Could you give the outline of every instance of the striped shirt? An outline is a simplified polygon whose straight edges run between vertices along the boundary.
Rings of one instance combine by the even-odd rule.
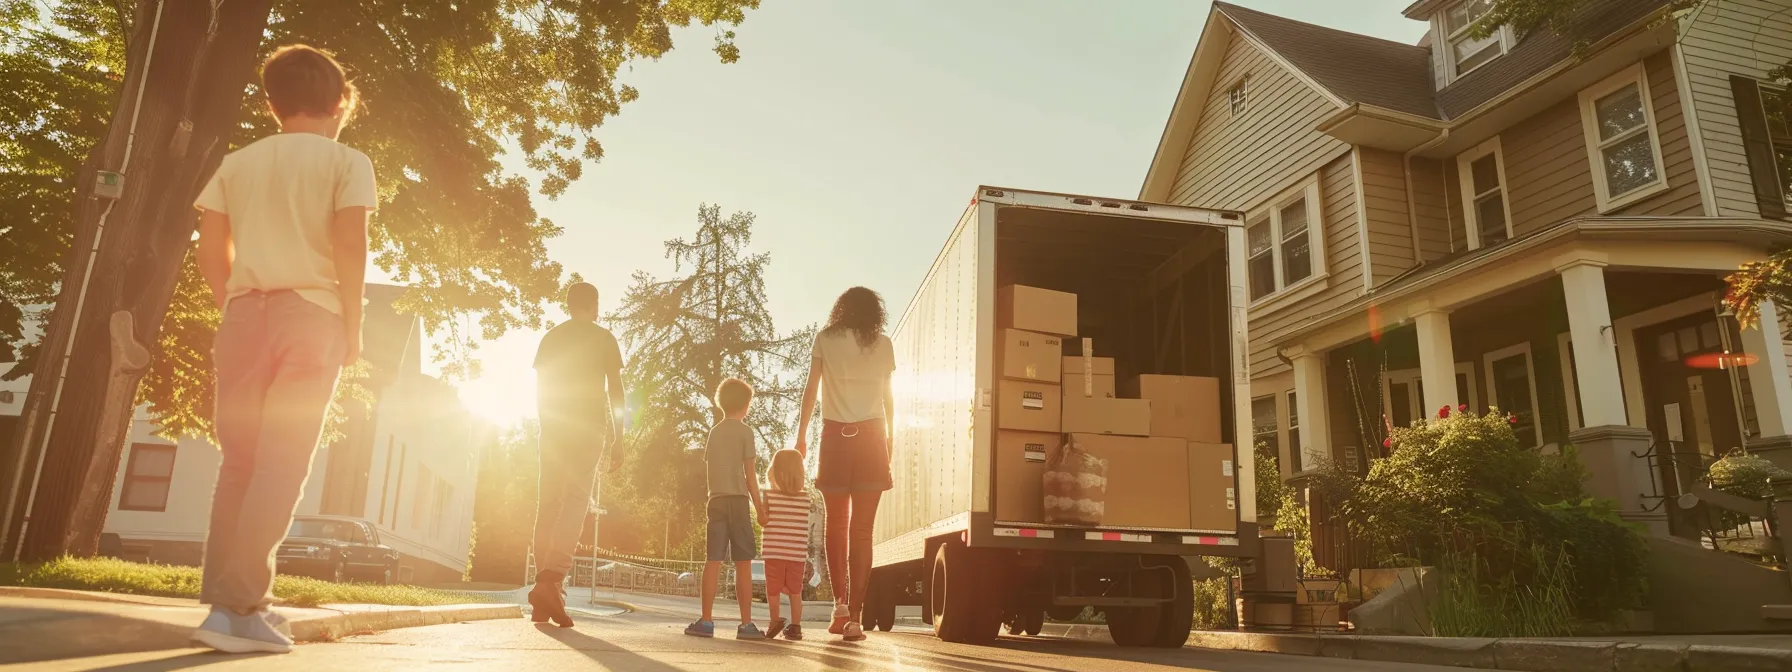
[[[793,495],[767,490],[763,492],[768,519],[763,522],[762,556],[768,560],[806,561],[808,553],[811,503],[807,494]]]

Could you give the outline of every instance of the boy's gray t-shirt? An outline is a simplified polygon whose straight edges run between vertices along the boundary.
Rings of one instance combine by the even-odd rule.
[[[711,429],[706,445],[707,478],[708,490],[710,499],[725,496],[749,496],[746,469],[753,468],[756,473],[756,444],[753,432],[743,421],[725,418]]]

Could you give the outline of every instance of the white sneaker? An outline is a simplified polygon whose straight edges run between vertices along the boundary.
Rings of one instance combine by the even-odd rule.
[[[290,622],[285,616],[269,609],[260,613],[264,618],[275,630],[289,639],[294,639]]]
[[[292,649],[292,639],[278,630],[262,613],[239,615],[223,608],[214,606],[205,621],[197,628],[192,636],[193,641],[225,653],[289,653]]]

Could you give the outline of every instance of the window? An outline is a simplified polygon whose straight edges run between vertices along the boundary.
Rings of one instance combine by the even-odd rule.
[[[1276,402],[1276,397],[1272,396],[1253,398],[1251,409],[1254,442],[1265,447],[1267,454],[1280,456],[1279,448],[1278,417]]]
[[[1443,14],[1443,29],[1448,47],[1452,78],[1458,78],[1503,55],[1511,45],[1513,35],[1509,27],[1503,26],[1484,38],[1472,38],[1469,33],[1474,24],[1486,17],[1493,7],[1495,0],[1468,0],[1452,7]]]
[[[1247,220],[1248,268],[1251,300],[1255,301],[1323,274],[1323,255],[1313,255],[1313,250],[1322,249],[1319,223],[1317,181],[1312,181],[1271,201],[1266,211],[1255,214]]]
[[[1732,84],[1750,177],[1762,218],[1787,219],[1792,208],[1792,91],[1766,86],[1751,78],[1732,76]]]
[[[1289,424],[1289,439],[1291,459],[1291,470],[1296,473],[1303,469],[1303,458],[1300,439],[1300,419],[1297,401],[1297,393],[1289,390],[1287,397]]]
[[[119,502],[119,510],[160,512],[165,511],[170,487],[177,446],[157,444],[133,443]]]
[[[1486,354],[1487,390],[1490,405],[1506,413],[1516,414],[1518,421],[1513,428],[1520,444],[1534,447],[1542,445],[1541,430],[1538,415],[1534,368],[1531,358],[1531,349],[1528,343],[1521,344]]]
[[[1638,63],[1580,94],[1580,105],[1599,210],[1605,213],[1661,191],[1667,187],[1661,156],[1660,143],[1653,115],[1650,95],[1642,64]]]
[[[1230,114],[1234,117],[1241,115],[1246,109],[1248,76],[1241,79],[1226,91]]]
[[[1464,203],[1470,250],[1491,246],[1513,237],[1501,146],[1497,137],[1458,157],[1458,171]]]

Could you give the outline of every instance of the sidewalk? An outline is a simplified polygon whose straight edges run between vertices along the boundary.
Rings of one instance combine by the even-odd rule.
[[[89,656],[191,648],[189,637],[194,627],[203,620],[209,609],[192,600],[38,588],[0,587],[0,664],[35,662]],[[467,621],[521,617],[519,606],[499,604],[469,604],[428,607],[411,607],[376,605],[327,605],[317,608],[274,607],[290,620],[295,640],[303,642],[331,641],[351,634]]]
[[[1668,671],[1681,672],[1792,671],[1792,637],[1784,635],[1675,635],[1532,639],[1370,636],[1335,634],[1194,631],[1187,642],[1188,647],[1387,662],[1410,663],[1532,672],[1593,672]],[[1042,635],[1111,643],[1105,626],[1048,624]]]
[[[652,612],[693,619],[701,614],[700,599],[693,597],[659,595],[622,590],[614,590],[600,586],[595,594],[599,605],[612,604],[633,610]],[[804,602],[803,623],[825,623],[830,620],[833,604],[829,602]],[[733,599],[718,598],[712,613],[717,621],[733,622],[738,620],[738,605]],[[589,588],[580,587],[568,589],[568,607],[578,607],[584,604],[589,593]],[[754,602],[753,609],[755,621],[762,626],[770,620],[767,605],[761,602]],[[788,619],[788,600],[781,610]]]

